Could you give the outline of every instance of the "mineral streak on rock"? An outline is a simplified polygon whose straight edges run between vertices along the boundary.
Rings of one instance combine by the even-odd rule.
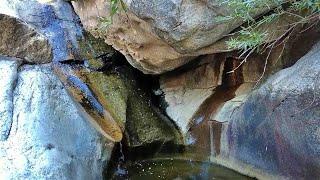
[[[121,129],[112,116],[108,110],[100,103],[92,89],[85,83],[86,81],[84,76],[82,76],[81,69],[78,67],[72,67],[69,65],[58,63],[54,63],[53,67],[55,72],[58,76],[66,88],[73,98],[77,103],[78,107],[83,110],[84,114],[87,118],[99,132],[103,134],[105,137],[114,142],[118,142],[122,140],[122,133]]]

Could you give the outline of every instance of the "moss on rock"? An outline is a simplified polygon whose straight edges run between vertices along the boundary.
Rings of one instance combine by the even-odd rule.
[[[110,57],[116,53],[114,49],[110,46],[105,43],[103,39],[97,38],[85,31],[84,33],[83,31],[83,36],[80,40],[79,38],[78,41],[80,52],[81,57],[87,60],[87,61],[89,68],[97,70],[97,69],[101,69],[105,64],[104,60],[100,58],[107,55],[111,56]]]
[[[133,79],[133,74],[130,70],[126,70],[127,73],[122,73],[123,78],[127,87],[129,93],[127,105],[127,113],[126,132],[127,142],[129,146],[134,147],[142,146],[156,142],[161,143],[165,143],[172,142],[176,144],[182,144],[182,138],[178,130],[177,130],[172,122],[163,116],[152,107],[150,99],[143,91],[138,88],[136,80]]]
[[[170,121],[158,113],[152,106],[149,98],[143,91],[138,88],[136,80],[134,79],[134,75],[129,68],[124,68],[119,74],[108,74],[97,72],[91,72],[86,75],[87,79],[89,85],[95,93],[99,100],[112,115],[122,129],[124,128],[126,144],[130,147],[134,147],[145,146],[154,143],[163,143],[161,144],[169,143],[182,144],[182,139],[180,133]]]
[[[91,72],[87,74],[88,85],[89,84],[90,84],[95,93],[98,97],[99,100],[103,105],[111,114],[115,120],[124,131],[126,119],[126,110],[127,106],[128,92],[127,88],[122,80],[119,76],[114,74],[108,75],[103,73],[97,72]]]

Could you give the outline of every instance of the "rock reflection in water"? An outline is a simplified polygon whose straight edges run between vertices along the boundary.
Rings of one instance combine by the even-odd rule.
[[[236,179],[241,180],[252,179],[236,172],[226,168],[213,164],[207,162],[203,162],[188,160],[177,159],[171,158],[165,159],[157,159],[151,160],[137,161],[127,166],[127,174],[125,175],[117,173],[111,179],[119,179],[142,180],[166,179],[170,180],[175,179],[175,180],[194,179],[217,179],[226,180],[230,179],[234,180]]]

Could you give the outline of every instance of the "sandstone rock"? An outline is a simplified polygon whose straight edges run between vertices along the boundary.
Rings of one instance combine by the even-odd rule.
[[[198,109],[201,104],[213,93],[214,89],[222,83],[222,77],[224,65],[224,61],[220,61],[215,55],[211,55],[202,60],[202,64],[197,67],[190,70],[179,72],[174,72],[167,74],[161,76],[160,81],[160,87],[164,93],[164,99],[167,104],[166,111],[169,117],[173,119],[178,126],[184,135],[190,127],[190,123],[194,115]]]
[[[0,13],[0,25],[2,28],[0,32],[0,54],[20,58],[32,63],[47,63],[52,61],[52,49],[47,39],[41,34],[37,32],[27,24],[13,17],[8,16]]]
[[[258,89],[253,92],[240,103],[236,104],[231,101],[226,103],[214,118],[217,121],[224,122],[221,131],[221,138],[218,139],[220,145],[214,149],[219,152],[211,159],[221,164],[237,170],[248,175],[260,178],[276,178],[311,179],[320,175],[320,161],[319,157],[320,141],[319,131],[320,127],[319,118],[320,117],[319,110],[320,106],[319,102],[320,92],[319,86],[320,68],[320,43],[317,43],[311,51],[300,59],[296,64],[289,68],[280,71],[270,78]]]
[[[106,42],[125,55],[127,59],[132,65],[145,73],[157,74],[172,70],[185,64],[199,55],[230,51],[226,46],[225,42],[228,37],[225,36],[239,26],[243,22],[237,21],[223,22],[219,21],[219,17],[226,15],[233,10],[228,7],[220,6],[216,0],[200,1],[189,0],[187,1],[176,1],[170,0],[152,1],[144,0],[134,1],[124,0],[128,10],[126,13],[119,13],[113,17],[113,23],[107,28],[102,28],[104,19],[108,19],[109,15],[109,1],[105,0],[95,0],[93,1],[77,1],[72,3],[75,9],[86,29],[96,36],[104,38]],[[282,33],[286,28],[284,24],[290,23],[290,18],[284,17],[268,26],[261,27],[263,32],[271,29],[278,33],[271,33],[270,41]],[[256,15],[263,13],[266,9],[261,9]]]
[[[6,140],[0,142],[0,176],[4,179],[102,179],[102,174],[113,148],[113,144],[105,140],[83,117],[81,113],[49,66],[45,65],[38,66],[34,65],[27,65],[20,67],[21,71],[17,71],[17,62],[2,58],[0,65],[3,72],[5,68],[11,75],[6,79],[2,80],[1,87],[5,93],[1,93],[1,99],[6,100],[0,102],[1,107],[6,107],[1,114],[11,114],[7,116],[1,116],[1,121],[11,125],[8,132],[6,130]]]

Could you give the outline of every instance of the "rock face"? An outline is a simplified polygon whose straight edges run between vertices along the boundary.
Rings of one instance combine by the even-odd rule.
[[[96,131],[81,115],[75,104],[69,96],[57,77],[53,73],[49,65],[27,65],[20,67],[18,71],[19,62],[12,59],[2,57],[0,63],[1,73],[6,71],[9,76],[1,79],[5,83],[1,83],[1,101],[0,106],[6,108],[1,108],[1,130],[0,155],[0,174],[2,178],[7,179],[101,179],[103,170],[110,155],[113,145],[109,143],[103,138]]]
[[[137,83],[128,77],[132,77],[132,74],[127,74],[128,79],[125,83],[127,85],[127,89],[129,89],[127,107],[127,120],[126,127],[128,144],[132,147],[146,146],[152,144],[163,144],[171,143],[177,145],[182,144],[182,138],[179,130],[175,127],[173,123],[166,118],[153,108],[150,101],[144,92],[139,90]]]
[[[170,121],[166,122],[151,106],[146,95],[139,91],[133,74],[126,74],[130,69],[120,73],[111,74],[95,71],[108,66],[105,60],[109,60],[105,53],[114,53],[114,50],[102,42],[90,37],[80,40],[82,34],[79,23],[76,19],[70,5],[64,1],[55,1],[50,4],[41,4],[35,1],[5,0],[0,5],[0,11],[11,15],[17,18],[4,15],[3,22],[7,23],[4,36],[7,44],[13,40],[16,32],[25,42],[41,40],[52,46],[52,52],[45,54],[51,57],[44,57],[38,61],[28,59],[29,56],[44,52],[47,48],[44,44],[36,53],[29,49],[21,56],[13,50],[25,50],[21,46],[29,44],[17,44],[13,47],[8,47],[4,44],[2,53],[8,56],[16,56],[21,58],[1,57],[0,66],[2,84],[0,99],[1,114],[0,131],[0,176],[10,179],[102,179],[102,172],[107,164],[114,145],[105,139],[88,123],[87,114],[75,100],[80,97],[73,98],[74,94],[67,93],[59,79],[64,83],[65,79],[58,77],[54,74],[51,66],[62,64],[72,69],[79,65],[84,70],[77,74],[67,73],[68,76],[76,76],[82,84],[86,83],[99,100],[109,111],[120,126],[126,137],[125,143],[130,148],[141,147],[153,144],[180,143],[180,134]],[[79,62],[82,58],[88,60],[102,58],[103,63],[97,65],[87,61]],[[44,36],[38,37],[40,31]],[[44,65],[38,65],[38,63],[49,63]],[[85,69],[86,64],[91,70]],[[32,29],[26,24],[32,24]],[[68,60],[64,63],[56,62]],[[9,32],[12,37],[6,36]]]
[[[0,117],[0,140],[3,141],[7,139],[9,135],[11,129],[13,113],[12,108],[13,110],[13,93],[12,89],[13,89],[16,82],[15,82],[17,78],[17,69],[19,65],[19,61],[15,61],[16,59],[12,60],[12,58],[9,58],[1,56],[0,74],[1,84],[1,89],[0,91],[1,97],[0,112],[1,110]]]
[[[182,144],[180,133],[174,126],[172,122],[161,116],[157,112],[151,105],[150,100],[143,91],[138,89],[137,83],[131,70],[127,67],[123,66],[124,67],[118,67],[119,73],[107,74],[96,72],[91,72],[86,74],[87,82],[100,99],[105,103],[106,109],[108,109],[123,130],[125,135],[125,143],[129,148],[146,147],[150,144],[156,143],[165,144],[167,143]]]
[[[223,96],[230,96],[225,100],[228,100],[236,95],[240,95],[245,93],[253,87],[253,82],[258,80],[263,71],[264,62],[262,57],[257,55],[249,58],[247,63],[246,63],[233,73],[227,73],[238,66],[241,60],[234,58],[237,55],[229,54],[223,54],[219,55],[209,55],[198,58],[198,63],[192,64],[189,69],[167,73],[160,76],[160,87],[164,94],[164,100],[167,104],[166,111],[169,117],[173,119],[180,128],[184,135],[188,132],[193,124],[197,124],[205,119],[201,114],[206,112],[201,112],[204,104],[211,106],[210,103],[219,102],[219,99],[224,99]],[[269,66],[275,69],[273,62],[277,59],[275,58],[270,61]],[[213,100],[211,96],[216,93],[221,93],[220,97],[215,97]],[[278,58],[279,53],[276,51],[272,55]],[[228,89],[234,89],[232,93]]]
[[[273,176],[297,179],[312,179],[320,176],[320,150],[320,138],[319,134],[320,126],[320,106],[319,102],[320,86],[319,82],[320,74],[320,42],[314,46],[312,50],[291,67],[280,71],[273,76],[258,89],[253,92],[240,103],[236,105],[231,101],[227,102],[213,119],[217,121],[224,122],[221,128],[221,138],[218,138],[219,146],[215,147],[215,156],[212,160],[247,174],[261,178],[269,178]]]
[[[273,49],[267,60],[267,66],[265,66],[267,54],[252,54],[243,65],[232,73],[228,73],[236,68],[242,60],[238,58],[237,53],[225,53],[200,57],[195,61],[173,72],[167,73],[160,76],[160,87],[163,93],[163,99],[166,105],[164,109],[169,117],[175,122],[182,132],[186,144],[191,148],[196,147],[191,151],[203,152],[204,156],[209,155],[212,148],[209,142],[210,131],[209,126],[213,125],[216,132],[214,136],[215,146],[220,146],[221,127],[225,119],[229,119],[231,115],[230,113],[237,109],[248,97],[258,81],[262,83],[271,75],[282,69],[292,66],[299,58],[306,54],[319,37],[318,26],[304,33],[297,35],[291,37],[289,41],[278,47]],[[300,41],[304,41],[303,45]]]
[[[9,15],[0,14],[0,25],[2,28],[0,32],[0,54],[23,59],[31,63],[49,63],[52,59],[52,49],[47,39],[41,34],[40,34],[28,25],[21,21],[13,17],[7,16]]]
[[[104,38],[106,42],[125,55],[127,59],[132,65],[145,73],[157,74],[169,71],[185,64],[199,55],[228,51],[224,40],[219,41],[236,28],[243,22],[237,21],[221,22],[221,16],[226,16],[233,10],[229,7],[221,6],[218,0],[205,0],[200,1],[190,0],[185,1],[179,0],[139,0],[135,1],[127,0],[123,1],[127,8],[127,12],[118,14],[113,17],[113,23],[104,29],[104,19],[109,19],[109,0],[93,0],[91,1],[76,1],[72,2],[75,10],[79,16],[86,29],[96,36]],[[265,9],[260,9],[252,16],[257,16],[265,11]],[[282,26],[286,22],[281,22]]]
[[[111,116],[114,121],[119,125],[123,132],[125,137],[123,141],[129,148],[141,147],[142,148],[154,143],[168,143],[181,144],[181,137],[178,130],[174,126],[172,122],[163,118],[155,111],[151,105],[150,100],[142,90],[139,90],[135,76],[131,69],[125,65],[117,67],[117,72],[110,72],[106,73],[95,71],[90,71],[81,65],[60,65],[67,66],[69,71],[70,72],[65,74],[70,77],[76,77],[88,86],[88,87],[103,107]],[[87,94],[82,95],[71,90],[70,94],[76,97],[78,103],[84,96],[92,96]],[[104,121],[109,121],[109,119],[102,119],[92,113],[91,117],[97,122]],[[64,78],[60,76],[60,72],[64,70],[62,67],[59,69],[55,69],[60,78],[64,80],[69,78]],[[108,126],[105,133],[116,132],[109,129],[113,126],[108,123]],[[91,108],[87,109],[89,115],[94,107]],[[77,84],[75,87],[81,86]],[[77,89],[72,87],[75,91]]]
[[[201,104],[211,95],[216,87],[222,84],[222,77],[224,65],[224,61],[219,60],[215,55],[210,55],[201,60],[203,62],[190,70],[179,72],[174,72],[163,75],[160,79],[160,87],[164,94],[165,99],[164,99],[167,104],[166,111],[169,117],[173,119],[181,130],[183,134],[187,133],[190,127],[190,122],[196,112]]]
[[[113,23],[114,28],[108,28],[108,33],[104,33],[105,30],[100,28],[100,22],[98,17],[109,17],[109,7],[107,5],[110,1],[100,0],[96,0],[94,1],[82,1],[72,2],[75,9],[85,27],[96,36],[99,36],[105,39],[107,43],[113,46],[117,50],[121,52],[133,66],[146,73],[157,73],[166,71],[174,68],[186,63],[191,57],[181,55],[166,43],[164,42],[152,32],[152,27],[145,21],[139,18],[132,13],[128,13],[129,20],[127,20],[125,15],[114,19],[114,22],[118,21],[117,23]]]
[[[49,4],[42,4],[37,1],[17,0],[2,0],[0,4],[0,12],[4,14],[12,16],[23,21],[23,25],[27,24],[33,27],[37,32],[41,34],[47,39],[46,42],[49,42],[51,47],[51,54],[48,52],[47,56],[52,56],[52,58],[48,59],[39,59],[46,62],[53,61],[61,61],[68,60],[72,58],[80,59],[78,49],[78,38],[82,38],[82,29],[80,24],[78,18],[72,9],[71,5],[67,2],[63,0],[59,0],[53,1]],[[16,36],[20,33],[14,31],[16,30],[8,29],[12,32],[18,33],[12,35]],[[44,52],[45,47],[44,45],[43,49],[38,49],[39,52]],[[28,44],[21,44],[23,48]],[[25,34],[22,38],[30,35]],[[11,28],[15,26],[9,26]],[[29,40],[24,42],[30,42]]]

